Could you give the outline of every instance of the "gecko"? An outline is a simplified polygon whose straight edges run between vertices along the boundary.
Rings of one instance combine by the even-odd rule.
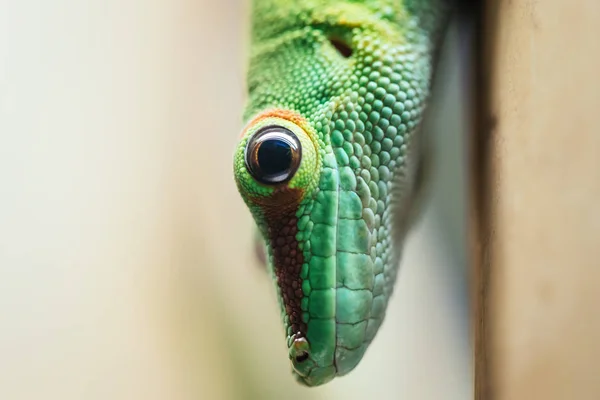
[[[251,12],[251,40],[247,76],[247,99],[243,115],[243,129],[233,157],[233,174],[238,191],[253,217],[260,239],[264,241],[267,267],[277,294],[292,373],[298,382],[310,387],[320,386],[349,373],[359,364],[383,323],[399,270],[405,240],[419,214],[431,157],[431,146],[421,127],[429,98],[439,49],[447,26],[452,6],[445,0],[253,0]]]

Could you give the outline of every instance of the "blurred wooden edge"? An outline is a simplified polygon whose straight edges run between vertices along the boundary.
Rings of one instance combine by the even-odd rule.
[[[469,242],[471,258],[472,279],[471,286],[473,337],[474,396],[476,400],[493,400],[493,392],[491,372],[490,336],[491,332],[490,301],[490,278],[491,252],[493,248],[492,209],[491,204],[494,175],[492,159],[494,153],[492,136],[496,122],[490,111],[490,86],[494,52],[492,39],[496,30],[495,10],[497,1],[468,1],[468,16],[473,19],[472,60],[471,70],[473,74],[471,83],[472,119],[471,131],[466,133],[470,136],[465,142],[469,144],[467,166],[469,186]]]
[[[597,42],[600,12],[597,1],[580,2],[574,7],[558,0],[539,2],[523,0],[510,2],[488,0],[481,3],[476,21],[473,91],[474,120],[469,143],[469,215],[474,345],[474,398],[480,400],[507,398],[599,399],[600,389],[595,366],[600,352],[597,341],[600,324],[597,311],[598,237],[599,149],[598,118],[593,113],[599,109],[598,82],[594,75],[600,64],[600,54]],[[539,292],[553,287],[552,301],[544,301]],[[539,196],[529,187],[541,183]],[[561,219],[571,222],[553,229]],[[518,191],[519,204],[509,195]],[[522,218],[531,211],[532,217],[527,223]],[[568,155],[567,162],[561,163],[562,153]],[[499,125],[491,112],[501,116]],[[546,229],[548,236],[538,238]],[[577,121],[571,126],[563,121]]]

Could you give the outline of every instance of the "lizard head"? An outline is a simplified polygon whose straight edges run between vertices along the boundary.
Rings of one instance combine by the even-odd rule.
[[[428,42],[417,34],[409,41],[407,31],[397,26],[414,26],[415,22],[401,6],[391,6],[384,9],[348,2],[318,7],[301,7],[298,2],[256,1],[254,8],[253,46],[248,75],[249,97],[245,113],[246,124],[234,156],[234,174],[239,192],[250,210],[267,244],[269,270],[275,283],[293,371],[300,382],[309,386],[321,385],[354,369],[360,361],[382,323],[395,280],[413,174],[413,134],[421,117],[430,77]]]

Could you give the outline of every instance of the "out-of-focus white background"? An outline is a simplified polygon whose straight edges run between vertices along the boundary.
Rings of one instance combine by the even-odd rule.
[[[438,136],[438,162],[428,210],[408,245],[397,287],[385,324],[357,370],[317,390],[299,387],[292,378],[271,283],[254,261],[251,220],[232,181],[232,155],[241,125],[240,114],[244,99],[244,75],[248,4],[240,1],[176,0],[0,0],[0,398],[9,400],[56,399],[362,399],[467,399],[471,397],[471,357],[466,276],[462,151],[466,114],[459,97],[465,73],[453,58],[443,63],[444,71],[436,87],[435,120],[427,124]],[[460,54],[456,29],[452,29],[447,54]]]

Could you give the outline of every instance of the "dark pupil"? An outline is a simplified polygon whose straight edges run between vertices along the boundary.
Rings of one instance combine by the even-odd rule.
[[[257,160],[260,168],[264,175],[269,176],[279,175],[286,172],[290,168],[292,161],[292,152],[289,143],[280,139],[270,139],[263,142],[260,146],[257,153]]]

